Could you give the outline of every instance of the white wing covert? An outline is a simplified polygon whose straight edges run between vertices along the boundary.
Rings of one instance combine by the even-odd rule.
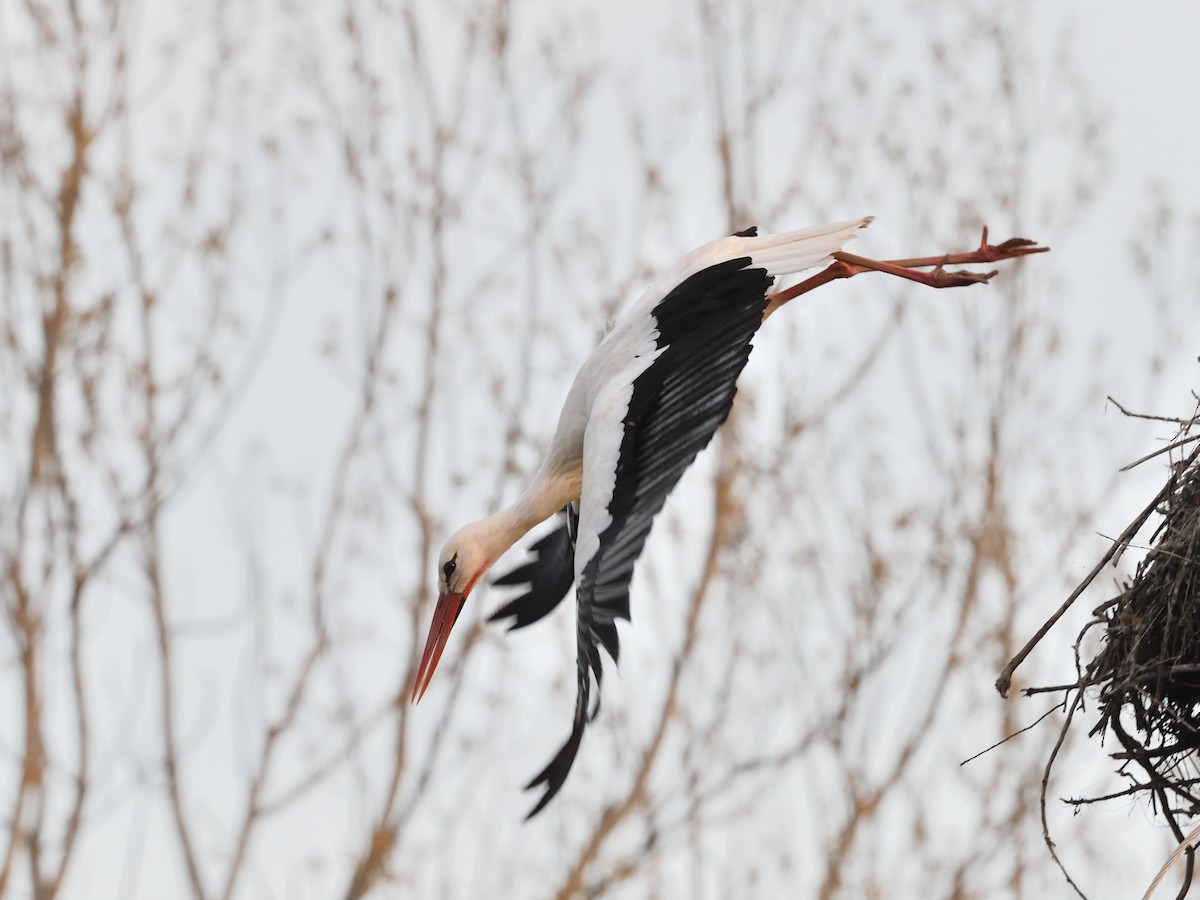
[[[606,383],[597,385],[584,439],[584,475],[575,558],[577,593],[577,695],[571,735],[545,769],[526,786],[529,790],[543,785],[546,791],[526,818],[536,815],[560,790],[573,764],[587,724],[600,708],[589,709],[593,676],[599,689],[602,676],[601,646],[616,663],[620,654],[616,619],[630,619],[629,589],[634,567],[659,511],[682,475],[729,415],[739,377],[748,359],[753,336],[760,326],[774,278],[825,263],[857,230],[870,222],[867,218],[759,238],[754,228],[713,242],[691,253],[641,298],[606,339],[596,356],[616,359]]]

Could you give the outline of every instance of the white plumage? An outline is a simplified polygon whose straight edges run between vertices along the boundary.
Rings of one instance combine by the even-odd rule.
[[[498,583],[528,585],[528,591],[497,612],[492,619],[513,617],[515,628],[534,622],[555,606],[574,583],[577,587],[578,653],[578,696],[571,739],[529,787],[544,784],[547,790],[531,814],[538,812],[560,788],[571,766],[587,722],[591,677],[601,678],[600,645],[616,659],[618,647],[615,618],[628,618],[628,584],[654,517],[683,472],[726,417],[754,335],[763,319],[773,278],[825,264],[870,218],[862,218],[760,238],[751,231],[719,239],[688,254],[631,303],[580,369],[568,393],[549,452],[527,490],[508,508],[459,530],[447,542],[438,561],[440,597],[413,690],[414,702],[424,694],[466,597],[485,571],[529,529],[565,507],[568,523],[537,544],[535,561],[499,579]]]
[[[749,268],[763,268],[769,277],[797,273],[830,261],[830,254],[840,249],[859,229],[867,226],[873,217],[868,217],[786,233],[753,237],[735,235],[719,239],[694,250],[658,279],[625,311],[578,372],[559,419],[587,421],[583,445],[584,479],[574,575],[578,578],[598,547],[598,536],[608,524],[607,508],[612,496],[617,453],[623,431],[621,424],[631,396],[634,380],[654,362],[662,351],[656,344],[658,332],[653,310],[669,291],[703,269],[734,259],[749,257]]]

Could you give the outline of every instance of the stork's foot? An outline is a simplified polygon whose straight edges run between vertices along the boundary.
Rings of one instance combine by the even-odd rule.
[[[976,272],[965,270],[946,271],[945,266],[995,263],[1032,254],[1047,252],[1050,248],[1038,246],[1036,241],[1015,237],[996,245],[988,244],[988,228],[984,226],[979,247],[975,250],[927,257],[892,260],[875,260],[843,252],[832,253],[835,262],[816,275],[792,287],[771,295],[764,318],[788,301],[831,281],[851,277],[869,271],[881,272],[936,288],[960,287],[989,281],[998,271]]]
[[[1022,238],[1012,238],[997,245],[988,245],[988,228],[984,225],[979,247],[975,250],[929,257],[895,260],[887,261],[892,265],[908,268],[923,268],[948,265],[961,265],[979,263],[995,263],[1005,260],[1038,253],[1048,252],[1050,248],[1038,246],[1036,241]],[[835,258],[840,254],[834,254]]]
[[[922,271],[920,267],[907,265],[902,262],[875,260],[843,252],[833,254],[836,263],[848,267],[851,272],[841,277],[848,277],[868,271],[876,271],[896,276],[935,288],[959,287],[979,283],[985,283],[997,273],[997,269],[983,274],[966,270],[946,271],[943,264],[949,259],[939,260],[931,272]]]

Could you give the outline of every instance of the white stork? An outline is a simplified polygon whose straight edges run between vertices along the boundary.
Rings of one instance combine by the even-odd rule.
[[[575,758],[588,720],[591,675],[599,686],[602,674],[601,645],[616,662],[619,648],[615,619],[630,617],[629,590],[633,569],[656,516],[679,479],[727,417],[755,335],[766,316],[792,297],[827,281],[874,269],[942,288],[985,281],[994,273],[944,272],[943,263],[987,262],[1043,250],[1020,238],[992,248],[984,238],[978,251],[912,260],[877,261],[838,252],[845,242],[871,221],[870,217],[762,237],[753,228],[705,245],[682,259],[629,306],[581,367],[567,395],[548,454],[527,489],[512,505],[485,519],[464,526],[447,540],[438,561],[439,598],[411,695],[414,704],[424,695],[467,597],[489,567],[532,528],[562,509],[567,521],[533,546],[535,560],[496,580],[497,584],[526,585],[527,591],[497,611],[490,619],[512,618],[511,628],[523,627],[545,616],[577,584],[577,695],[571,736],[544,770],[526,788],[546,787],[528,818],[540,811],[562,787]],[[774,279],[832,262],[822,273],[786,291],[769,294]],[[914,269],[937,266],[931,274]]]

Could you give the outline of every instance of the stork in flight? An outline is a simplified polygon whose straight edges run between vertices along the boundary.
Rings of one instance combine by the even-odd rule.
[[[829,281],[875,270],[939,288],[985,282],[996,272],[945,271],[943,265],[990,262],[1047,250],[1019,237],[997,246],[988,245],[986,228],[978,250],[927,258],[879,261],[839,252],[844,243],[871,221],[870,217],[762,237],[752,228],[702,246],[679,261],[628,307],[581,367],[567,395],[548,454],[525,492],[509,508],[459,529],[446,543],[438,560],[439,598],[411,695],[414,704],[424,695],[468,595],[491,565],[528,531],[562,509],[566,523],[533,545],[533,561],[495,580],[496,584],[525,586],[526,591],[496,612],[490,620],[512,618],[511,628],[524,627],[548,614],[576,584],[577,644],[577,693],[571,737],[527,788],[546,787],[529,817],[540,811],[562,787],[576,756],[586,725],[597,711],[589,709],[592,675],[599,690],[602,673],[601,645],[615,662],[619,652],[616,618],[630,618],[629,589],[633,571],[655,517],[684,472],[727,417],[755,335],[765,318],[788,300]],[[822,272],[784,291],[770,293],[775,278],[829,263]]]

